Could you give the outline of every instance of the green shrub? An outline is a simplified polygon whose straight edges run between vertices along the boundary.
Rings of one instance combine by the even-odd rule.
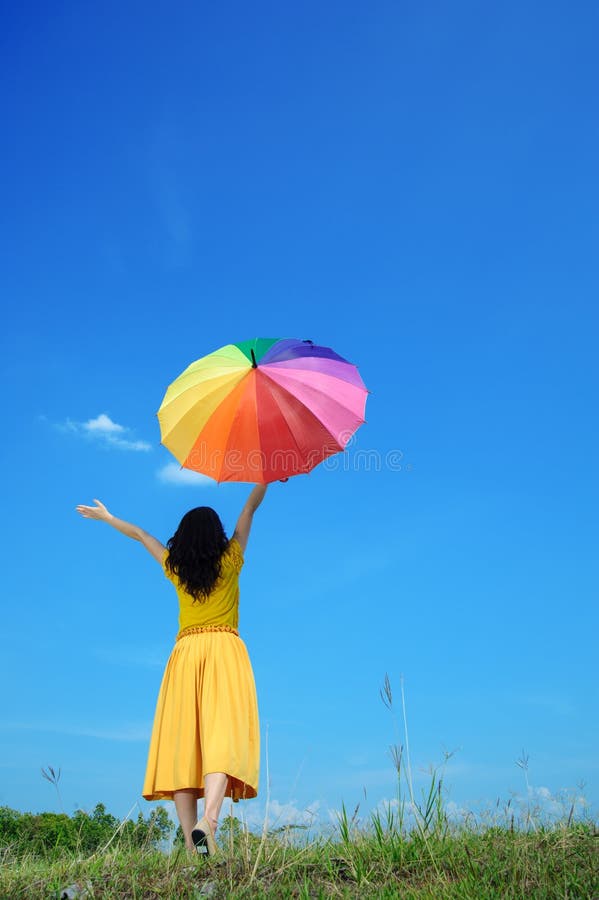
[[[0,848],[10,847],[15,854],[25,853],[45,857],[56,855],[66,852],[92,853],[108,845],[124,848],[139,848],[158,849],[163,842],[168,839],[174,827],[163,807],[156,807],[146,819],[140,811],[136,821],[129,820],[122,822],[116,817],[108,813],[104,804],[98,803],[91,814],[78,809],[71,818],[63,813],[21,813],[6,807],[0,807]]]

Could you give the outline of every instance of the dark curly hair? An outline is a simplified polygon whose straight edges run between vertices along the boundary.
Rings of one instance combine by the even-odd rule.
[[[204,602],[216,584],[221,574],[221,558],[229,542],[218,514],[211,507],[196,507],[187,512],[182,518],[174,535],[167,541],[168,555],[166,559],[166,567],[172,574],[176,574],[182,586],[199,602]]]

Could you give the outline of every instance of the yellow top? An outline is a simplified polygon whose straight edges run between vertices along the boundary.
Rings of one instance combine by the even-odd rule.
[[[175,586],[179,602],[179,630],[192,626],[202,625],[226,625],[238,628],[238,615],[239,593],[238,577],[244,561],[240,543],[235,539],[231,539],[221,559],[221,574],[212,591],[206,600],[195,600],[180,583],[177,575],[167,570],[165,565],[168,554],[168,548],[164,553],[162,563],[164,574]]]

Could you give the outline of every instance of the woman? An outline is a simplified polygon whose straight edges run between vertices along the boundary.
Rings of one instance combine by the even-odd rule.
[[[158,698],[142,795],[148,800],[173,799],[188,850],[198,849],[210,855],[216,852],[214,837],[225,795],[236,801],[257,796],[259,765],[259,722],[254,677],[246,648],[238,633],[239,576],[254,514],[267,492],[264,485],[256,485],[252,491],[238,519],[232,538],[228,541],[218,514],[210,507],[197,507],[186,513],[166,547],[141,528],[113,516],[97,498],[94,506],[76,506],[83,517],[105,521],[124,534],[142,543],[163,568],[163,572],[176,588],[179,602],[179,631],[165,670]],[[197,799],[204,797],[204,816],[197,822]]]

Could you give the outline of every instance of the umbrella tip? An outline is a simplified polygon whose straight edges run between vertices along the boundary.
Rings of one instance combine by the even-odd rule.
[[[252,362],[252,368],[257,368],[257,364],[255,356],[254,350],[253,348],[249,351],[251,352]]]

